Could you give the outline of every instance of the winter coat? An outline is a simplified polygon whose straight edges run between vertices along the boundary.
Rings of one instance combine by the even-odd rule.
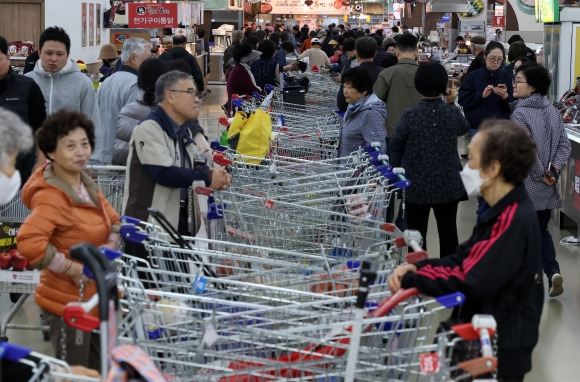
[[[271,57],[273,58],[265,59],[259,58],[259,59],[252,61],[250,65],[252,73],[256,82],[257,86],[263,89],[266,84],[269,84],[275,86],[277,83],[276,73],[279,73],[278,67],[278,63],[275,57]]]
[[[328,57],[324,51],[319,46],[315,44],[312,48],[306,50],[299,55],[298,59],[302,59],[308,56],[309,61],[307,70],[312,70],[312,68],[316,66],[319,69],[330,66],[330,61]]]
[[[179,226],[182,191],[193,185],[194,180],[203,180],[206,186],[212,184],[208,166],[202,165],[194,168],[198,152],[188,130],[182,126],[178,137],[177,127],[160,105],[134,128],[130,143],[130,149],[127,161],[127,173],[124,191],[123,214],[145,221],[149,220],[149,214],[147,210],[150,207],[160,210],[175,228]]]
[[[133,102],[123,107],[118,116],[116,134],[114,146],[112,164],[126,166],[127,164],[127,159],[129,152],[129,144],[133,130],[137,124],[143,120],[155,109],[157,105],[149,106],[143,103],[141,99],[140,101]]]
[[[81,179],[96,207],[80,198],[70,185],[55,175],[51,164],[47,164],[35,171],[22,190],[23,204],[31,210],[31,214],[26,218],[17,234],[18,250],[36,268],[41,270],[39,283],[35,291],[35,301],[42,308],[61,317],[65,305],[70,302],[79,302],[79,290],[70,276],[47,269],[57,251],[63,253],[70,260],[69,249],[80,242],[87,242],[99,247],[108,243],[110,234],[114,232],[118,233],[120,228],[120,218],[118,214],[108,202],[88,174],[81,173]],[[96,292],[95,282],[88,282],[84,290],[84,301],[89,300]]]
[[[228,109],[231,104],[232,95],[250,95],[254,92],[264,94],[262,90],[255,83],[250,75],[248,71],[242,64],[236,63],[233,67],[228,78],[226,86],[228,97]]]
[[[363,68],[370,74],[373,85],[376,81],[383,68],[377,65],[373,62],[363,62],[358,65],[358,67]],[[343,84],[341,83],[339,90],[337,94],[337,108],[342,111],[345,112],[347,109],[348,104],[345,98],[343,91]]]
[[[549,186],[541,181],[550,163],[562,171],[565,166],[571,153],[571,146],[559,112],[549,101],[546,96],[535,93],[527,97],[519,99],[513,103],[512,120],[526,129],[538,147],[536,162],[525,180],[525,186],[537,212],[538,211],[562,207],[562,202],[557,184]]]
[[[377,48],[375,57],[373,61],[376,65],[381,66],[383,65],[383,62],[385,59],[389,54],[382,46],[378,46]]]
[[[205,89],[203,74],[195,57],[188,52],[185,48],[181,47],[175,47],[160,55],[159,58],[165,61],[178,60],[182,60],[190,67],[192,75],[198,91],[202,93]]]
[[[100,114],[93,82],[85,74],[81,73],[77,64],[70,58],[65,66],[58,73],[52,73],[44,71],[41,60],[37,61],[33,71],[25,74],[36,82],[40,88],[44,96],[47,115],[50,115],[62,109],[73,111],[81,112],[87,116],[93,123],[96,131],[100,130]]]
[[[456,201],[465,196],[465,190],[459,173],[462,168],[457,149],[457,137],[466,134],[470,128],[458,107],[447,105],[441,98],[435,99],[424,99],[415,106],[404,111],[398,126],[389,142],[390,148],[393,153],[392,166],[402,166],[406,172],[406,178],[410,180],[412,185],[406,191],[406,198],[409,203],[420,205],[430,205]]]
[[[470,322],[474,314],[492,314],[497,323],[498,343],[498,376],[516,376],[523,375],[531,369],[531,360],[532,352],[538,340],[539,326],[544,300],[543,276],[540,231],[536,212],[527,195],[524,185],[519,185],[486,211],[480,215],[470,238],[458,246],[457,252],[440,259],[429,259],[417,263],[417,272],[408,272],[403,278],[401,284],[403,288],[417,287],[421,293],[435,297],[457,292],[465,293],[466,302],[454,311],[454,315]]]
[[[101,84],[97,92],[97,97],[101,114],[101,129],[95,131],[96,143],[91,158],[107,164],[112,162],[117,126],[117,122],[120,111],[125,106],[136,101],[140,93],[137,81],[137,71],[130,67],[123,65],[120,69],[110,76],[107,81]]]
[[[381,71],[373,88],[373,92],[386,104],[387,114],[385,125],[388,137],[392,136],[400,120],[403,111],[417,104],[423,97],[416,89],[414,85],[414,78],[418,66],[416,61],[408,58],[402,58],[397,64]]]
[[[485,66],[468,74],[462,82],[461,86],[458,93],[458,104],[463,107],[463,111],[471,129],[478,129],[483,120],[491,118],[506,119],[510,119],[510,102],[513,101],[513,94],[512,75],[500,68],[494,72],[490,72]],[[489,85],[497,86],[499,84],[505,84],[507,88],[508,98],[504,100],[493,92],[486,99],[482,96],[484,89]]]
[[[350,107],[346,112],[343,120],[341,124],[338,152],[338,157],[345,157],[360,147],[371,144],[373,142],[385,142],[386,139],[384,127],[384,121],[386,114],[384,103],[373,94],[369,94],[356,102],[360,102],[356,108]]]
[[[41,90],[33,79],[15,73],[13,69],[9,68],[7,75],[0,82],[0,106],[15,113],[26,123],[31,126],[34,133],[38,130],[46,118],[46,113],[45,100]],[[29,152],[21,154],[17,157],[16,166],[20,173],[23,185],[30,176],[36,161],[36,151],[33,147]]]

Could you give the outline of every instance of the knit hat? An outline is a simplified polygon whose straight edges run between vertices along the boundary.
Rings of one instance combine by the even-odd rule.
[[[516,34],[512,36],[508,39],[508,44],[510,44],[510,46],[513,42],[520,41],[525,42],[519,34]]]
[[[8,55],[8,44],[5,38],[1,37],[0,38],[0,52],[6,55]]]

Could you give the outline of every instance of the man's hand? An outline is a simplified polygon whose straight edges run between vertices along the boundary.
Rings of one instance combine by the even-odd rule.
[[[405,264],[396,268],[389,278],[388,282],[391,293],[396,293],[401,287],[401,283],[402,279],[406,273],[410,271],[415,272],[417,269],[415,265],[411,264]]]
[[[223,168],[211,169],[210,167],[211,181],[210,188],[214,189],[219,191],[224,190],[231,185],[231,175],[227,173],[227,171]]]

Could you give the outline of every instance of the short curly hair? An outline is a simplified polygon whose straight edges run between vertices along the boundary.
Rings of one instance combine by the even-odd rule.
[[[95,144],[95,131],[93,122],[82,113],[63,109],[49,116],[38,131],[37,138],[39,148],[49,160],[49,153],[55,152],[60,139],[66,136],[72,131],[78,128],[84,129],[87,136],[92,151],[94,150]]]
[[[506,182],[516,186],[522,184],[536,161],[536,157],[537,147],[535,143],[530,137],[526,130],[511,120],[490,119],[483,122],[479,128],[478,134],[482,134],[486,140],[481,144],[480,167],[483,169],[487,168],[494,160],[500,163],[500,174]]]

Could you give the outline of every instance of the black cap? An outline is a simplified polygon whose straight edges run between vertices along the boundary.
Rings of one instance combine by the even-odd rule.
[[[0,52],[6,55],[8,55],[8,47],[7,40],[3,37],[0,36]]]
[[[507,42],[511,45],[513,42],[520,41],[525,42],[519,34],[515,34],[509,38]]]

